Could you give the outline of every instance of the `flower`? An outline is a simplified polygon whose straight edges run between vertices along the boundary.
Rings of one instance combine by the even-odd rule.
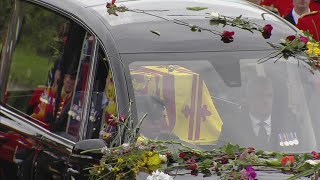
[[[172,177],[167,174],[166,174],[163,172],[157,170],[156,172],[152,172],[152,175],[149,175],[147,178],[147,180],[173,180],[173,177]]]
[[[120,115],[119,120],[124,121],[125,121],[125,115]]]
[[[185,158],[186,157],[186,153],[182,152],[180,153],[179,154],[180,159],[181,158]]]
[[[115,5],[116,0],[112,0],[111,3],[107,3],[106,7],[109,8],[114,7],[112,6],[116,6]]]
[[[316,165],[320,163],[320,160],[306,160],[305,162],[310,164],[311,165],[315,166]]]
[[[271,24],[269,24],[265,25],[262,29],[262,34],[265,39],[269,39],[270,38],[272,34],[271,33],[273,28]]]
[[[302,42],[306,44],[307,44],[309,40],[308,39],[307,37],[302,36],[299,38],[300,42]]]
[[[188,159],[186,162],[186,164],[192,164],[196,163],[196,160],[194,159]]]
[[[219,12],[212,12],[210,15],[210,19],[213,20],[219,20],[221,15],[220,14]]]
[[[191,170],[197,170],[198,169],[198,165],[194,163],[194,164],[187,165],[189,166],[187,167]]]
[[[166,155],[159,155],[160,160],[164,163],[168,162],[166,161],[168,160]]]
[[[225,43],[228,43],[233,42],[233,35],[235,34],[234,31],[223,31],[223,33],[219,36],[221,36],[221,40]]]
[[[256,177],[257,175],[253,167],[251,166],[247,166],[246,168],[240,171],[242,178],[243,179],[252,180],[256,180]]]
[[[148,157],[147,165],[150,166],[155,166],[160,164],[161,162],[161,158],[160,160],[159,154],[156,153],[152,155],[153,156]]]
[[[198,170],[192,170],[191,173],[191,175],[196,176],[198,175]]]
[[[110,155],[111,154],[111,150],[107,147],[103,147],[101,150],[101,153],[106,155]]]
[[[316,57],[320,56],[320,44],[308,42],[307,44],[307,48],[306,53],[307,55]]]
[[[149,140],[149,139],[142,135],[140,135],[137,137],[136,144],[138,145],[142,145],[140,144],[144,145],[148,144]]]
[[[294,35],[289,35],[291,36],[287,36],[286,39],[287,40],[292,41],[297,37]]]
[[[281,159],[281,164],[284,166],[290,166],[294,164],[295,160],[294,156],[286,156]]]
[[[255,179],[257,174],[256,174],[255,170],[252,166],[248,166],[246,167],[247,177],[249,179]]]
[[[313,151],[310,153],[312,154],[314,159],[319,159],[319,154],[317,152]]]

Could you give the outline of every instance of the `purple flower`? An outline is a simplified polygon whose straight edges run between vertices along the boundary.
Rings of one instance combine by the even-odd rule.
[[[248,166],[244,169],[246,170],[246,174],[247,180],[255,180],[255,179],[257,175],[253,167],[252,166]]]

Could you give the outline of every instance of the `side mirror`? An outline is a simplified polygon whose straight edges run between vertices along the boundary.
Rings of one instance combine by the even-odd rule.
[[[95,164],[99,164],[100,160],[102,157],[102,153],[100,152],[94,151],[85,153],[81,153],[81,152],[86,151],[88,151],[96,149],[100,149],[107,146],[107,144],[101,139],[86,139],[88,140],[83,140],[76,143],[74,147],[73,146],[72,154],[69,160],[69,167],[67,170],[67,175],[74,178],[75,179],[81,179],[84,177],[88,177],[84,179],[88,179],[90,175],[90,174],[88,170],[83,170],[89,167],[91,167]]]
[[[107,144],[101,139],[86,139],[88,140],[84,140],[77,142],[73,148],[73,154],[81,154],[81,152],[95,149],[99,149],[107,146]],[[93,154],[89,152],[88,152],[88,154]],[[97,154],[96,152],[95,154]]]

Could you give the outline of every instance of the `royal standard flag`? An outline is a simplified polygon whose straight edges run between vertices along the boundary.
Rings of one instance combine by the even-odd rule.
[[[171,65],[167,66],[144,66],[130,70],[136,95],[142,95],[157,96],[164,102],[165,106],[164,115],[165,113],[166,124],[167,128],[178,136],[182,140],[194,144],[215,144],[221,134],[222,122],[220,117],[215,107],[214,102],[205,83],[198,74],[178,65]]]

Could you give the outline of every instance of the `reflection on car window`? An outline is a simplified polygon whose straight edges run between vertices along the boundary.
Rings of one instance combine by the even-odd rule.
[[[104,141],[109,141],[113,135],[111,134],[116,132],[116,127],[111,125],[107,123],[109,119],[113,116],[117,116],[117,107],[115,89],[114,83],[111,70],[105,54],[100,46],[98,56],[98,61],[97,68],[92,96],[92,100],[91,105],[89,122],[87,131],[87,138],[100,138],[106,140]]]
[[[72,132],[67,131],[71,126],[67,127],[68,117],[68,112],[72,102],[76,99],[82,102],[81,92],[84,92],[87,78],[87,73],[91,55],[93,38],[82,27],[71,21],[59,15],[47,10],[31,4],[26,3],[22,3],[24,11],[21,15],[19,23],[21,28],[19,36],[19,40],[14,48],[12,61],[10,65],[9,78],[7,85],[7,94],[5,97],[6,103],[12,107],[30,116],[32,121],[49,130],[56,132],[67,132],[74,137],[77,133],[77,129]]]
[[[289,152],[309,152],[317,148],[320,141],[318,132],[313,128],[319,126],[317,104],[319,97],[314,89],[320,89],[320,72],[311,73],[303,66],[298,66],[297,61],[293,59],[286,60],[280,59],[275,65],[272,60],[258,65],[257,60],[269,52],[235,52],[203,53],[141,54],[137,55],[129,54],[123,58],[128,61],[139,118],[148,113],[147,117],[141,125],[141,132],[147,137],[157,139],[170,139],[169,134],[173,139],[192,144],[202,148],[209,148],[221,146],[229,142],[246,147],[250,146],[265,150]],[[197,82],[195,86],[192,86],[193,82]],[[201,121],[196,121],[198,116]],[[202,98],[198,97],[202,92]],[[193,96],[197,97],[192,101]]]

